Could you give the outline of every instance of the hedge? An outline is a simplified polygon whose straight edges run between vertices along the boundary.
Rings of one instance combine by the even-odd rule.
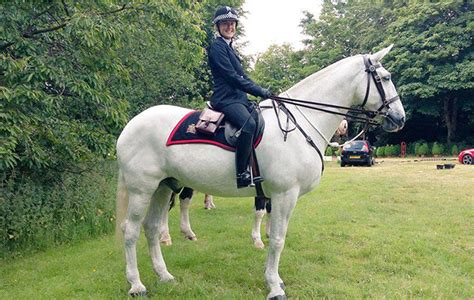
[[[98,164],[84,174],[71,174],[63,176],[56,184],[47,186],[38,184],[30,179],[14,186],[3,186],[0,191],[0,257],[12,255],[26,251],[34,251],[44,249],[54,245],[86,239],[111,232],[114,227],[116,175],[116,163],[112,161],[106,161]]]

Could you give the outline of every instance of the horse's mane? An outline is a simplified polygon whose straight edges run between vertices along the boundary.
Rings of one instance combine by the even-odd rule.
[[[290,88],[290,90],[298,87],[301,85],[303,85],[309,81],[316,81],[320,78],[327,77],[329,72],[330,73],[335,69],[339,67],[342,64],[346,63],[347,61],[361,56],[362,55],[354,55],[356,56],[352,56],[345,58],[344,58],[326,67],[308,76],[304,79],[300,81]]]

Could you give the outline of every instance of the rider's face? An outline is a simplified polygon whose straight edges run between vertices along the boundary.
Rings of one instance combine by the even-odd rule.
[[[222,21],[218,23],[220,33],[224,38],[229,39],[233,38],[236,32],[236,21],[228,20],[224,21]]]

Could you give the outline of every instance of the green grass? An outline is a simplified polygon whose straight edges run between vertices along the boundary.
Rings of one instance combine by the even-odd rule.
[[[469,299],[474,298],[474,167],[458,165],[452,170],[435,170],[436,162],[405,162],[385,159],[383,163],[370,168],[340,168],[334,163],[328,163],[320,187],[299,200],[291,220],[286,244],[280,264],[280,274],[285,282],[287,295],[293,299],[326,298],[336,299],[367,298],[404,299],[408,298]],[[254,249],[250,237],[253,215],[253,199],[215,199],[217,210],[205,211],[202,207],[202,195],[196,195],[191,212],[191,221],[198,238],[197,242],[186,241],[179,233],[178,210],[173,210],[170,217],[174,246],[162,248],[168,268],[177,279],[176,283],[160,284],[152,270],[143,234],[138,248],[141,276],[151,299],[189,299],[193,298],[242,299],[264,298],[268,292],[262,275],[266,252]],[[0,299],[98,299],[125,298],[129,287],[124,275],[124,262],[122,249],[116,245],[111,235],[100,239],[60,247],[43,252],[0,262]]]

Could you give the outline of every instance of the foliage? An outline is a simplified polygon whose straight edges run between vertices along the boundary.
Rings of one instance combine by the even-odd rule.
[[[54,186],[39,185],[35,182],[28,179],[20,184],[16,183],[16,189],[1,189],[0,194],[0,254],[5,255],[11,255],[15,253],[48,248],[54,245],[96,237],[112,231],[114,227],[116,170],[115,162],[105,162],[94,166],[90,166],[91,170],[79,175],[66,174],[61,177],[62,184]]]
[[[444,150],[444,149],[443,145],[436,142],[435,142],[432,147],[431,152],[434,156],[438,156],[442,154],[443,154]]]
[[[474,72],[472,37],[474,9],[473,1],[461,1],[451,0],[438,2],[402,1],[335,1],[325,0],[319,21],[309,14],[302,20],[303,30],[309,37],[306,42],[308,47],[304,53],[304,60],[318,70],[340,59],[354,54],[371,52],[394,42],[395,46],[383,63],[393,73],[393,78],[403,99],[409,121],[402,132],[391,135],[387,142],[398,143],[403,140],[411,142],[421,138],[427,138],[427,132],[422,129],[429,121],[429,140],[446,139],[448,144],[453,140],[467,139],[474,124],[474,100],[473,96]],[[378,133],[380,139],[388,134]]]
[[[376,156],[379,157],[383,157],[385,156],[385,152],[386,148],[385,146],[380,146],[382,147],[378,147],[376,150]]]
[[[198,97],[199,89],[193,71],[200,66],[204,57],[203,42],[206,38],[199,17],[200,5],[185,1],[135,1],[131,3],[113,4],[106,0],[96,1],[52,1],[36,3],[24,1],[0,5],[2,12],[0,27],[2,34],[0,42],[0,116],[1,120],[0,169],[2,180],[27,176],[35,176],[40,180],[46,172],[54,178],[60,172],[78,172],[80,163],[96,160],[113,154],[115,138],[128,119],[129,114],[158,103],[184,103]]]
[[[268,87],[273,93],[279,93],[289,88],[296,83],[301,80],[309,74],[302,61],[302,52],[294,51],[289,44],[285,44],[282,46],[272,45],[262,54],[257,58],[254,69],[251,75],[256,81],[261,83],[264,87]]]
[[[397,20],[390,24],[388,33],[397,44],[392,54],[394,58],[387,66],[396,74],[399,92],[407,102],[412,113],[424,114],[436,119],[446,128],[448,144],[456,137],[457,127],[465,131],[463,124],[472,127],[474,123],[474,103],[472,97],[472,92],[474,88],[474,71],[472,37],[474,12],[472,3],[457,1],[444,1],[437,3],[414,3],[396,10]],[[464,111],[458,110],[461,105]]]
[[[333,151],[332,147],[328,146],[326,149],[325,154],[325,156],[331,156],[333,155]]]
[[[103,183],[93,166],[101,166],[104,159],[113,158],[116,137],[130,117],[153,105],[167,103],[191,107],[199,106],[209,93],[210,85],[204,48],[213,35],[211,20],[216,7],[225,3],[217,0],[187,1],[142,0],[129,2],[101,0],[97,1],[54,0],[50,1],[19,1],[0,1],[0,141],[0,248],[10,251],[26,248],[40,248],[46,245],[75,240],[88,235],[94,236],[110,230],[112,211],[107,205],[105,192],[96,184]],[[227,4],[241,7],[243,0],[232,0]]]
[[[385,145],[385,150],[384,152],[385,156],[390,157],[395,157],[399,156],[401,151],[400,150],[400,145],[387,145],[386,147]]]
[[[455,144],[451,146],[450,154],[454,156],[457,156],[459,153],[460,152],[456,144]]]
[[[416,149],[416,155],[419,156],[424,156],[430,153],[430,149],[428,143],[423,143],[417,148]]]

